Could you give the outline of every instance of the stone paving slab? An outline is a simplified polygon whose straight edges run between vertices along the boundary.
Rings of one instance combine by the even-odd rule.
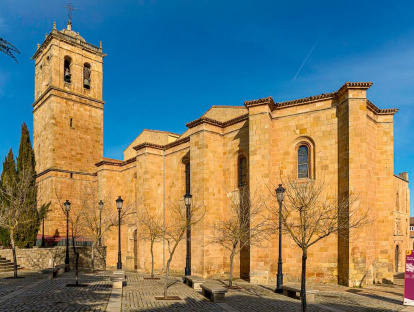
[[[13,277],[14,272],[4,272],[0,273],[0,298],[21,289],[38,281],[43,280],[44,276],[41,272],[37,271],[28,271],[18,270],[18,279],[12,279],[9,277]]]
[[[12,273],[0,273],[0,312],[35,311],[45,312],[54,311],[100,311],[117,312],[121,310],[130,312],[135,311],[199,311],[256,312],[279,311],[287,312],[300,311],[300,301],[274,292],[274,285],[259,285],[251,284],[241,280],[237,280],[233,283],[241,289],[230,289],[223,304],[214,303],[208,300],[198,292],[184,284],[179,276],[170,278],[169,295],[182,297],[180,301],[161,301],[155,300],[155,296],[163,296],[163,277],[159,280],[152,280],[144,279],[144,275],[136,273],[127,273],[127,286],[122,289],[113,290],[110,278],[112,272],[106,271],[94,274],[90,273],[81,273],[80,282],[89,285],[81,288],[65,287],[70,283],[74,283],[74,271],[66,273],[59,277],[51,280],[45,278],[40,272],[31,272],[19,271],[19,275],[25,277],[17,279],[7,279]],[[367,286],[363,288],[351,288],[333,285],[307,285],[311,288],[319,290],[315,304],[308,304],[308,312],[369,312],[414,311],[414,307],[406,307],[402,306],[403,294],[403,285],[384,285],[380,284]],[[205,282],[225,285],[225,281],[217,280],[209,280]]]
[[[163,277],[159,280],[144,280],[143,275],[132,273],[128,273],[127,278],[128,282],[128,286],[123,288],[122,311],[216,311],[251,312],[282,311],[284,312],[300,311],[300,301],[278,294],[264,287],[247,283],[243,283],[241,289],[230,289],[226,295],[225,304],[211,302],[204,297],[198,292],[184,284],[179,277],[171,277],[169,291],[169,295],[174,296],[180,296],[183,300],[173,302],[155,300],[155,296],[163,296]],[[308,304],[308,312],[321,312],[328,311],[315,305]],[[222,282],[215,280],[208,280],[208,283],[215,283],[223,286]]]
[[[122,311],[175,311],[190,312],[197,311],[204,312],[225,311],[218,305],[213,303],[197,292],[183,283],[180,277],[171,277],[168,284],[170,285],[168,295],[171,296],[179,296],[183,300],[177,301],[172,301],[156,300],[155,296],[163,296],[164,279],[157,280],[145,280],[143,275],[132,273],[127,273],[127,286],[123,288]]]
[[[391,312],[400,311],[405,308],[402,304],[403,300],[403,285],[378,284],[374,285],[368,285],[361,288],[352,288],[336,285],[309,285],[310,288],[320,290],[316,297],[317,306],[334,311],[357,312]],[[274,287],[274,285],[265,285],[269,288]]]
[[[9,299],[3,301],[0,307],[0,312],[29,311],[27,312],[39,311],[43,312],[56,311],[105,311],[111,290],[112,283],[109,279],[109,273],[107,272],[96,274],[80,274],[80,282],[88,284],[88,287],[66,287],[67,284],[74,283],[74,272],[72,271],[52,280],[44,279],[36,285],[36,287],[27,288],[17,296],[13,296]],[[33,278],[31,277],[15,280],[16,282],[24,279],[27,284]],[[7,295],[0,297],[0,299],[7,297]],[[7,284],[2,284],[7,288]]]
[[[109,300],[106,310],[106,312],[120,312],[122,307],[122,288],[112,288],[112,291]]]

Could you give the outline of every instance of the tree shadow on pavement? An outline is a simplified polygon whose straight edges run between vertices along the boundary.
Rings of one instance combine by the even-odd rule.
[[[401,304],[402,302],[402,300],[398,300],[390,298],[384,297],[374,294],[367,293],[363,293],[363,290],[353,289],[348,289],[350,290],[346,290],[346,292],[354,294],[359,296],[363,296],[372,299],[383,301],[395,304]]]
[[[90,284],[86,287],[79,288],[73,287],[65,287],[75,279],[73,273],[66,273],[56,278],[52,279],[44,278],[43,274],[29,273],[21,284],[9,290],[9,296],[0,295],[0,300],[3,298],[8,300],[3,301],[0,307],[0,311],[8,312],[13,310],[38,311],[58,311],[66,309],[69,307],[71,311],[79,311],[104,310],[108,302],[112,287],[112,283],[109,279],[109,275],[81,274],[80,281]],[[12,289],[17,290],[23,290],[14,297]],[[0,289],[2,286],[3,279],[0,279]],[[36,282],[36,287],[29,286]]]

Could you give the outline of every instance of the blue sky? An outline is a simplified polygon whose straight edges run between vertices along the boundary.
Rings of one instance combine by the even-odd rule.
[[[375,84],[368,92],[369,99],[380,108],[400,108],[395,117],[395,172],[408,171],[411,177],[414,173],[414,147],[409,138],[413,129],[414,83],[414,2],[410,0],[390,1],[341,1],[179,0],[74,0],[73,27],[90,43],[97,45],[102,41],[104,52],[108,54],[104,61],[104,98],[106,102],[104,122],[104,153],[106,157],[121,158],[123,149],[145,128],[164,130],[180,133],[185,131],[185,123],[198,118],[212,105],[242,105],[244,101],[269,96],[279,102],[337,90],[345,81],[371,81]],[[67,19],[66,0],[0,0],[0,35],[16,45],[21,51],[18,65],[4,54],[0,55],[0,114],[3,118],[0,124],[0,158],[12,147],[17,152],[21,124],[24,120],[32,130],[31,104],[34,98],[34,63],[31,59],[37,44],[42,42],[46,33],[51,32],[53,20],[57,22],[57,29],[64,29]]]

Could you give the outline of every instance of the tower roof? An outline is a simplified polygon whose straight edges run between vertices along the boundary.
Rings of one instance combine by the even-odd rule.
[[[81,36],[79,34],[72,30],[72,25],[71,21],[68,21],[67,24],[67,28],[64,29],[59,32],[62,33],[66,35],[81,41],[84,42],[86,42],[86,40]]]
[[[63,41],[72,45],[79,46],[84,50],[100,55],[100,56],[105,58],[106,54],[102,53],[102,44],[98,47],[86,42],[86,40],[76,32],[72,30],[72,22],[69,20],[66,28],[60,31],[56,30],[56,24],[54,21],[52,31],[48,34],[46,34],[46,38],[42,44],[38,46],[37,50],[31,59],[36,59],[40,55],[42,51],[46,48],[53,38]]]

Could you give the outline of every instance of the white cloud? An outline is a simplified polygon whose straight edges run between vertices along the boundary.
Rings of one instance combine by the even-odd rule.
[[[8,73],[5,72],[0,69],[0,97],[4,96],[6,88],[6,84],[9,78],[9,77]]]
[[[9,28],[4,18],[0,16],[0,36],[1,38],[2,34],[9,32]]]

